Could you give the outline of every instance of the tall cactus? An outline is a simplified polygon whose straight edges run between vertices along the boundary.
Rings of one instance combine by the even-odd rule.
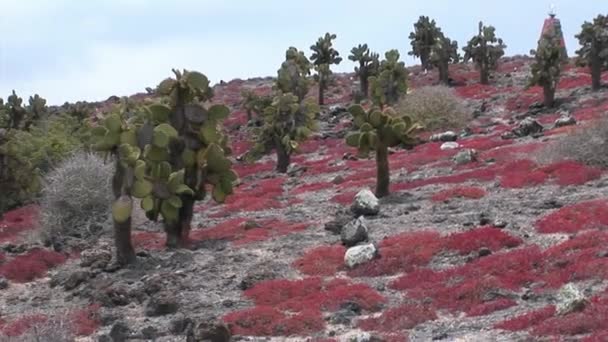
[[[277,155],[277,163],[276,170],[285,174],[290,163],[290,158],[293,153],[297,151],[299,143],[308,138],[316,128],[315,116],[319,111],[319,107],[314,103],[310,101],[306,101],[300,102],[297,96],[290,93],[285,94],[279,93],[274,99],[271,105],[264,110],[263,119],[263,126],[256,130],[255,134],[256,138],[254,147],[248,155],[249,159],[254,159],[270,152],[274,149]]]
[[[295,47],[291,47],[285,52],[286,60],[282,63],[281,67],[278,71],[277,81],[274,89],[284,93],[291,93],[297,96],[300,102],[306,97],[309,90],[310,82],[308,78],[311,72],[311,66],[310,62],[303,52],[299,51]]]
[[[251,121],[254,113],[259,116],[261,115],[264,109],[270,105],[272,101],[272,97],[268,96],[263,96],[257,95],[254,91],[250,90],[243,90],[241,93],[241,104],[242,108],[246,110],[248,121]]]
[[[13,90],[11,95],[7,99],[6,108],[7,106],[8,120],[8,128],[14,129],[18,129],[22,128],[21,124],[26,117],[27,111],[23,106],[23,99],[18,96]]]
[[[495,29],[493,26],[484,26],[483,22],[479,22],[478,34],[471,38],[468,43],[463,49],[465,52],[464,61],[467,62],[472,60],[480,71],[480,80],[481,84],[489,84],[490,72],[497,69],[499,59],[504,55],[504,50],[506,46],[501,38],[496,38]]]
[[[383,197],[389,195],[390,174],[388,156],[388,147],[392,147],[401,145],[407,148],[412,148],[418,142],[414,135],[421,126],[413,122],[409,116],[398,113],[390,107],[381,110],[373,108],[367,112],[359,105],[353,105],[347,110],[353,115],[354,121],[357,131],[349,133],[346,137],[346,142],[349,146],[357,148],[361,157],[367,157],[370,151],[375,151],[377,170],[376,196]]]
[[[431,69],[433,66],[431,59],[432,50],[435,45],[437,40],[442,36],[441,31],[436,25],[435,20],[431,20],[426,16],[420,16],[418,21],[414,25],[414,31],[410,33],[409,37],[412,49],[408,54],[420,58],[422,67],[427,70]]]
[[[310,48],[313,52],[310,58],[317,72],[316,78],[319,84],[318,105],[324,105],[324,93],[328,88],[331,75],[331,65],[337,65],[341,63],[342,59],[339,55],[338,51],[334,49],[332,41],[338,37],[334,34],[326,33],[324,36],[319,38],[315,45],[312,45]]]
[[[379,54],[371,52],[367,45],[368,44],[359,45],[351,49],[351,54],[348,59],[354,62],[358,62],[360,64],[355,69],[355,74],[359,77],[361,94],[367,99],[369,92],[369,77],[377,76],[380,64],[379,59]]]
[[[229,115],[229,109],[223,105],[203,106],[214,96],[207,77],[198,72],[173,70],[176,77],[164,80],[157,88],[156,93],[164,97],[163,102],[148,105],[141,115],[137,115],[126,120],[114,114],[105,119],[103,125],[94,129],[96,140],[95,149],[110,152],[116,159],[116,171],[113,184],[115,199],[113,207],[116,244],[119,262],[128,263],[134,260],[130,238],[130,210],[133,197],[141,199],[140,205],[149,219],[155,220],[161,215],[167,236],[167,247],[183,246],[187,243],[195,201],[205,198],[207,185],[213,186],[211,197],[217,202],[223,202],[227,196],[233,192],[233,186],[238,178],[226,156],[230,151],[227,138],[221,131],[221,121]]]
[[[44,119],[48,114],[48,109],[46,105],[46,100],[37,94],[33,95],[35,96],[30,96],[28,101],[29,105],[26,110],[28,114],[24,125],[24,129],[28,130],[34,123]]]
[[[576,51],[578,56],[577,63],[581,66],[589,66],[592,78],[592,88],[595,92],[601,88],[601,76],[602,70],[608,69],[608,16],[598,15],[593,21],[593,23],[585,22],[582,26],[581,32],[575,36],[582,47]]]
[[[532,86],[537,85],[543,87],[544,101],[545,107],[553,107],[555,103],[555,94],[561,73],[561,66],[563,59],[563,51],[559,39],[551,35],[545,35],[539,40],[537,50],[532,50],[531,53],[535,57],[535,61],[531,67],[531,77],[528,86]]]
[[[385,53],[385,59],[381,62],[377,76],[370,77],[369,79],[371,90],[371,98],[374,104],[382,108],[386,105],[392,105],[397,103],[402,95],[407,92],[407,84],[408,72],[403,61],[399,61],[400,55],[397,50],[391,50]]]
[[[429,58],[431,64],[439,70],[439,81],[445,84],[449,84],[449,64],[459,63],[460,57],[458,50],[458,43],[441,34],[437,39],[431,50]]]

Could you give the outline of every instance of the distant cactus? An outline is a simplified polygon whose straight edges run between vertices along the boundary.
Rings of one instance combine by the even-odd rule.
[[[96,128],[93,132],[97,140],[95,149],[110,152],[115,156],[116,164],[113,186],[115,200],[113,209],[118,257],[120,262],[129,263],[135,259],[130,241],[130,212],[132,197],[141,198],[141,206],[149,219],[156,220],[161,214],[167,236],[167,247],[177,247],[187,243],[195,200],[202,200],[206,195],[206,184],[213,186],[212,196],[215,201],[222,202],[233,192],[233,185],[238,178],[226,156],[230,151],[227,145],[227,137],[221,133],[220,122],[229,115],[229,109],[223,105],[214,105],[208,108],[200,104],[209,100],[214,96],[208,80],[202,73],[185,70],[181,72],[174,70],[176,77],[167,79],[159,84],[155,93],[166,97],[166,104],[160,103],[147,106],[143,115],[135,115],[129,118],[124,115],[112,114],[103,121],[103,125]]]
[[[351,54],[348,58],[352,61],[359,63],[359,67],[355,67],[355,74],[359,77],[361,93],[367,99],[369,92],[369,82],[368,77],[377,76],[380,64],[379,59],[379,54],[371,52],[366,44],[359,45],[351,49]]]
[[[297,96],[290,93],[285,94],[279,93],[274,99],[271,106],[267,107],[263,115],[263,126],[256,130],[256,137],[255,146],[249,154],[249,159],[254,159],[270,152],[274,149],[277,155],[277,171],[283,173],[287,172],[291,156],[298,148],[299,142],[307,139],[316,128],[315,116],[319,111],[319,107],[314,103],[310,101],[306,101],[300,102]]]
[[[420,16],[418,21],[414,25],[414,31],[410,33],[409,38],[411,41],[412,50],[407,54],[420,58],[422,67],[427,70],[432,68],[433,64],[431,60],[432,49],[436,42],[442,35],[441,30],[436,25],[435,20],[431,20],[426,16]]]
[[[254,113],[259,116],[261,116],[264,109],[270,105],[272,101],[272,96],[263,96],[257,95],[254,91],[250,90],[243,90],[241,93],[241,104],[242,108],[246,110],[248,121],[251,121]]]
[[[34,123],[44,119],[48,116],[48,109],[46,105],[46,99],[42,98],[37,94],[32,97],[31,95],[28,101],[29,105],[26,110],[28,115],[24,125],[24,129],[28,130]]]
[[[18,96],[13,89],[11,96],[7,97],[6,110],[8,117],[8,128],[13,129],[18,129],[22,128],[21,124],[26,117],[27,111],[22,105],[24,100]]]
[[[557,37],[550,35],[545,35],[539,40],[537,49],[530,52],[535,57],[535,61],[531,67],[531,77],[528,86],[532,86],[537,85],[543,87],[544,99],[544,105],[547,107],[553,107],[555,103],[555,94],[561,73],[561,66],[563,59],[563,50],[561,46],[560,41]]]
[[[407,84],[408,72],[403,61],[399,61],[400,56],[398,50],[391,50],[385,53],[385,60],[382,61],[379,68],[378,75],[369,78],[372,102],[382,109],[386,105],[392,105],[397,103],[402,95],[407,92]]]
[[[592,90],[599,90],[601,86],[601,76],[602,70],[608,69],[608,16],[598,15],[593,21],[593,23],[585,22],[582,26],[582,30],[576,37],[581,45],[581,49],[577,50],[578,57],[577,61],[580,66],[589,66],[592,78]]]
[[[346,142],[349,146],[357,148],[361,157],[367,157],[370,151],[375,151],[377,170],[376,196],[383,197],[389,194],[390,173],[389,169],[388,152],[388,148],[401,145],[406,148],[410,148],[417,144],[417,140],[414,135],[417,130],[421,127],[408,116],[397,113],[394,109],[388,107],[383,110],[374,108],[367,112],[359,105],[353,105],[347,110],[353,115],[355,127],[359,130],[349,133],[346,137]]]
[[[479,22],[479,31],[477,35],[471,38],[468,43],[463,49],[465,52],[464,61],[467,62],[471,59],[480,71],[480,80],[481,84],[489,84],[490,72],[497,69],[499,59],[504,55],[504,50],[506,46],[501,38],[496,38],[495,29],[493,26],[484,26],[482,22]]]
[[[325,36],[319,38],[315,45],[312,45],[310,48],[313,52],[310,58],[317,73],[315,76],[319,85],[319,93],[318,101],[319,105],[324,105],[324,93],[327,89],[329,85],[329,81],[332,74],[331,69],[331,65],[337,65],[341,63],[342,59],[339,55],[339,52],[333,48],[332,40],[337,39],[335,34],[326,33]]]
[[[440,82],[447,85],[449,82],[449,64],[459,63],[460,57],[458,50],[458,43],[441,34],[437,39],[431,50],[429,58],[431,64],[438,69]]]
[[[278,75],[275,89],[283,93],[291,93],[297,96],[299,101],[302,101],[306,96],[309,90],[310,82],[308,78],[311,72],[311,66],[310,62],[303,52],[299,51],[295,47],[291,47],[285,52],[286,60],[282,63],[281,67],[278,71]]]

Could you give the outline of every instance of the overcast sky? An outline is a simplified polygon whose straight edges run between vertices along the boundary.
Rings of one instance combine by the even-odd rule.
[[[410,49],[408,35],[419,15],[431,16],[449,37],[458,41],[461,47],[476,32],[478,20],[492,24],[508,46],[507,55],[528,53],[535,45],[551,3],[555,3],[558,16],[562,22],[568,50],[571,55],[578,45],[574,38],[584,20],[590,20],[600,13],[608,13],[608,0],[515,0],[505,1],[471,0],[428,0],[422,1],[400,0],[310,0],[306,1],[270,0],[54,0],[0,0],[0,97],[6,98],[13,88],[23,97],[36,93],[48,99],[51,104],[80,100],[102,100],[112,95],[128,95],[139,92],[171,75],[171,67],[197,70],[207,74],[212,81],[274,75],[284,57],[285,50],[292,45],[310,54],[309,46],[327,31],[337,34],[336,47],[345,59],[335,70],[350,71],[354,65],[346,58],[353,45],[366,42],[374,50],[381,53],[394,48],[400,51],[407,64],[417,63],[406,54]]]

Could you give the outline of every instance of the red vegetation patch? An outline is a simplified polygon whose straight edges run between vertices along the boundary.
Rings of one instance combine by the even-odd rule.
[[[197,229],[191,233],[192,240],[229,240],[235,245],[240,245],[267,240],[273,238],[304,230],[311,225],[307,223],[298,223],[282,221],[277,219],[257,221],[255,222],[257,226],[252,227],[246,224],[248,218],[237,218],[225,221],[213,227],[204,229]]]
[[[358,327],[364,330],[369,331],[385,332],[390,333],[411,329],[420,324],[429,321],[437,319],[435,310],[425,305],[411,304],[405,304],[398,307],[390,309],[382,313],[382,315],[378,317],[369,318],[359,321]]]
[[[293,195],[297,195],[310,192],[315,192],[315,191],[331,189],[334,187],[334,184],[330,182],[320,182],[316,183],[310,183],[301,185],[296,187],[289,192]]]
[[[244,178],[248,176],[258,174],[264,172],[269,172],[273,170],[276,166],[273,161],[269,161],[264,163],[259,162],[253,163],[244,163],[236,164],[233,169],[236,171],[240,178]]]
[[[71,314],[71,318],[74,332],[77,336],[90,336],[99,328],[100,324],[100,320],[98,312],[101,306],[97,304],[93,304],[83,309],[75,311]]]
[[[368,286],[363,284],[352,284],[345,280],[337,279],[329,281],[324,281],[320,278],[308,278],[300,280],[272,280],[263,282],[246,291],[245,295],[254,301],[256,307],[231,313],[224,317],[224,321],[233,324],[233,333],[238,334],[258,336],[282,336],[311,334],[322,330],[326,326],[322,317],[322,311],[335,311],[342,305],[348,303],[356,303],[365,311],[378,311],[387,300]]]
[[[573,233],[584,230],[591,229],[602,229],[608,227],[608,202],[605,200],[596,200],[592,201],[584,202],[564,207],[542,218],[535,223],[537,230],[541,233]]]
[[[555,306],[552,305],[536,310],[505,321],[499,323],[494,326],[494,328],[512,331],[520,331],[525,330],[553,316],[556,311]]]
[[[467,315],[472,317],[479,316],[484,316],[492,313],[498,311],[506,309],[517,305],[516,300],[505,298],[500,299],[484,303],[473,307],[467,311]]]
[[[597,179],[601,176],[601,170],[596,168],[589,167],[580,163],[572,161],[564,161],[555,163],[542,167],[530,160],[524,160],[513,161],[504,166],[501,175],[501,186],[505,188],[520,188],[539,185],[550,179],[554,180],[556,184],[561,186],[580,185],[592,180]]]
[[[517,291],[526,284],[533,282],[539,277],[535,267],[543,261],[543,255],[537,247],[524,248],[502,253],[497,253],[474,261],[459,267],[442,271],[418,270],[404,275],[391,283],[391,287],[398,290],[405,290],[409,298],[424,302],[438,309],[444,309],[454,312],[464,312],[471,314],[489,313],[503,308],[505,303],[496,303],[497,300],[505,298],[498,294],[507,291]]]
[[[456,187],[438,192],[431,197],[431,200],[437,202],[442,202],[454,198],[459,198],[478,199],[483,198],[486,194],[485,190],[481,188],[477,187],[472,187],[463,186],[459,187]]]
[[[518,246],[523,242],[520,238],[514,237],[497,228],[489,227],[480,228],[450,235],[446,239],[446,247],[449,249],[458,251],[460,254],[465,255],[478,250],[483,247],[489,248],[491,251],[495,252],[505,248],[513,248]]]
[[[1,329],[3,334],[9,337],[14,337],[21,336],[33,327],[37,325],[43,324],[47,322],[48,318],[44,315],[38,314],[33,315],[29,315],[21,317],[8,323],[3,325]]]
[[[19,255],[13,258],[1,266],[0,267],[0,274],[10,280],[20,283],[24,283],[29,282],[41,277],[45,276],[48,270],[65,262],[67,258],[63,254],[43,249],[33,249],[25,254]]]
[[[164,248],[166,240],[165,234],[160,233],[148,232],[134,232],[132,235],[133,244],[136,249],[153,250],[160,250]]]
[[[331,198],[331,201],[342,205],[350,205],[353,201],[354,198],[358,191],[348,191],[346,192],[340,193]]]
[[[421,232],[406,233],[390,237],[381,241],[379,247],[381,257],[359,266],[348,272],[349,276],[360,277],[374,277],[388,275],[392,275],[404,272],[409,272],[413,270],[417,267],[422,267],[427,265],[435,254],[441,250],[443,241],[441,237],[437,232],[427,231],[419,231]]]
[[[275,208],[281,208],[285,206],[276,199],[283,194],[283,184],[286,178],[270,178],[252,184],[247,187],[238,187],[232,195],[228,196],[224,204],[219,206],[220,211],[208,216],[213,217],[223,217],[240,212],[248,212],[265,210]]]
[[[24,232],[35,228],[38,215],[38,207],[33,205],[29,205],[4,213],[0,220],[0,242],[14,241],[18,236]]]
[[[346,251],[345,247],[341,245],[337,245],[333,246],[324,246],[312,249],[308,251],[299,259],[294,262],[294,266],[302,273],[311,276],[329,276],[334,275],[337,271],[341,269],[344,264],[344,255]]]
[[[583,164],[573,161],[563,161],[561,162],[557,162],[541,168],[542,172],[546,173],[555,179],[557,184],[561,186],[576,185],[581,185],[589,181],[600,178],[602,171],[601,169],[587,166]]]
[[[460,184],[469,181],[490,181],[495,179],[497,172],[495,168],[491,167],[488,167],[460,173],[452,175],[432,177],[424,179],[420,179],[404,183],[399,183],[392,186],[392,190],[395,191],[409,190],[428,185],[439,184]]]
[[[469,99],[486,99],[491,97],[496,94],[498,90],[495,86],[489,85],[485,85],[478,83],[474,83],[469,85],[456,88],[456,94],[461,97]]]

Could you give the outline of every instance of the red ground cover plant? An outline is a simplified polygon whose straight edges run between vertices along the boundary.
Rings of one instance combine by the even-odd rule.
[[[438,319],[434,309],[427,306],[413,303],[415,304],[404,304],[400,306],[386,310],[380,316],[364,319],[358,322],[358,327],[366,331],[371,331],[391,333],[399,331],[409,330],[422,323]]]
[[[441,202],[449,200],[455,198],[478,199],[483,198],[486,194],[485,190],[481,188],[477,187],[460,186],[449,189],[443,190],[435,194],[431,198],[431,200],[437,202]]]
[[[273,219],[256,221],[252,221],[253,227],[247,224],[248,218],[234,218],[223,222],[213,227],[194,230],[191,234],[192,240],[226,240],[231,241],[234,245],[238,246],[261,241],[289,234],[307,229],[311,225],[307,223],[288,222],[277,219]]]
[[[398,191],[409,190],[428,185],[441,184],[461,184],[470,181],[475,181],[480,182],[487,181],[491,181],[495,179],[497,175],[497,171],[495,167],[487,167],[474,170],[449,175],[432,177],[423,179],[419,179],[412,181],[403,183],[399,183],[392,185],[391,191]]]
[[[481,159],[485,160],[491,158],[499,162],[505,162],[520,159],[525,156],[528,156],[532,153],[547,145],[541,142],[532,142],[534,143],[516,144],[506,145],[487,151],[481,153]]]
[[[535,224],[536,229],[541,233],[573,233],[584,230],[593,229],[602,229],[608,227],[608,201],[602,199],[579,203],[561,208],[538,220]]]
[[[283,194],[283,186],[285,178],[281,177],[279,178],[273,178],[262,180],[256,183],[244,185],[235,189],[234,194],[228,196],[224,204],[218,206],[219,211],[208,216],[215,218],[229,216],[235,213],[244,212],[249,212],[265,210],[275,208],[281,208],[285,206],[277,198]]]
[[[24,232],[35,228],[38,217],[38,207],[34,205],[29,205],[4,213],[0,220],[0,242],[5,242],[9,241],[13,242]]]
[[[9,337],[17,337],[22,335],[33,327],[37,325],[46,323],[48,320],[47,316],[39,314],[32,315],[26,315],[4,324],[2,324],[1,329],[1,333]]]
[[[457,87],[456,90],[456,94],[461,97],[469,99],[486,99],[491,97],[500,91],[495,86],[489,85],[485,85],[478,83],[474,83],[465,86]]]
[[[369,286],[362,284],[353,284],[346,280],[336,279],[325,281],[319,277],[297,280],[271,280],[260,283],[245,291],[245,295],[254,301],[256,307],[231,313],[224,317],[224,321],[233,325],[233,333],[238,334],[258,336],[284,336],[309,334],[320,331],[325,327],[321,312],[338,310],[344,303],[356,303],[365,311],[379,311],[387,300]]]
[[[602,171],[597,168],[590,167],[574,161],[562,161],[541,167],[531,160],[521,159],[509,163],[504,166],[500,175],[501,186],[505,188],[520,188],[539,185],[544,183],[549,179],[553,180],[555,184],[562,186],[581,185],[589,181],[597,179],[601,176]]]
[[[153,250],[160,250],[164,249],[166,240],[165,234],[160,233],[140,231],[135,231],[137,232],[133,232],[132,237],[133,244],[136,249]]]
[[[369,262],[359,266],[348,272],[349,276],[356,277],[373,277],[398,274],[404,272],[409,272],[413,270],[417,267],[422,267],[427,265],[435,254],[441,250],[443,246],[443,241],[439,233],[432,231],[418,231],[420,232],[406,233],[397,235],[383,239],[379,245],[380,257]]]
[[[502,310],[507,303],[497,301],[506,298],[502,294],[511,291],[519,291],[523,285],[532,283],[539,278],[537,266],[544,259],[539,247],[533,246],[502,253],[498,253],[478,259],[470,263],[454,268],[441,271],[426,270],[422,269],[403,275],[390,284],[391,288],[405,291],[408,298],[424,302],[438,309],[444,309],[453,312],[464,312],[470,315],[478,315],[482,312],[487,314],[495,310]]]
[[[473,307],[466,312],[467,316],[473,317],[480,316],[484,316],[492,313],[498,311],[506,309],[517,305],[517,302],[515,300],[508,298],[502,298],[496,300],[484,303]]]
[[[447,249],[458,251],[462,256],[476,251],[483,247],[489,248],[491,251],[495,252],[505,248],[513,248],[518,246],[523,242],[520,238],[514,237],[497,228],[491,227],[483,227],[470,230],[464,232],[451,234],[445,238],[446,240],[445,245]]]
[[[537,165],[533,161],[525,159],[509,162],[503,167],[500,178],[500,185],[504,188],[520,188],[539,185],[544,183],[548,177],[544,172],[535,169]]]
[[[38,249],[33,249],[24,254],[16,256],[4,263],[0,268],[0,274],[6,278],[15,282],[22,283],[26,283],[45,276],[48,270],[63,263],[67,260],[67,257],[62,254],[52,251],[36,248]]]
[[[555,306],[551,305],[540,309],[532,311],[516,317],[500,322],[494,325],[494,328],[499,329],[513,331],[522,331],[527,329],[553,316],[556,311]]]
[[[100,326],[99,310],[101,306],[98,304],[92,304],[85,308],[72,312],[70,316],[72,323],[74,333],[78,336],[89,336],[93,334]]]
[[[299,185],[288,192],[292,195],[297,195],[310,192],[315,192],[321,190],[328,190],[333,188],[334,184],[330,182],[319,182],[315,183],[310,183]]]
[[[557,184],[561,186],[577,185],[581,185],[593,180],[600,178],[602,173],[602,169],[587,166],[581,163],[573,161],[561,161],[542,167],[540,170],[554,178]]]
[[[331,276],[343,268],[344,262],[344,256],[347,249],[341,245],[335,245],[333,246],[322,246],[307,251],[302,257],[295,261],[293,265],[301,272],[309,276]]]
[[[266,161],[268,162],[264,162],[246,163],[244,162],[236,164],[233,168],[236,171],[240,178],[244,178],[249,176],[258,174],[264,172],[271,172],[276,167],[275,162],[271,161]]]

